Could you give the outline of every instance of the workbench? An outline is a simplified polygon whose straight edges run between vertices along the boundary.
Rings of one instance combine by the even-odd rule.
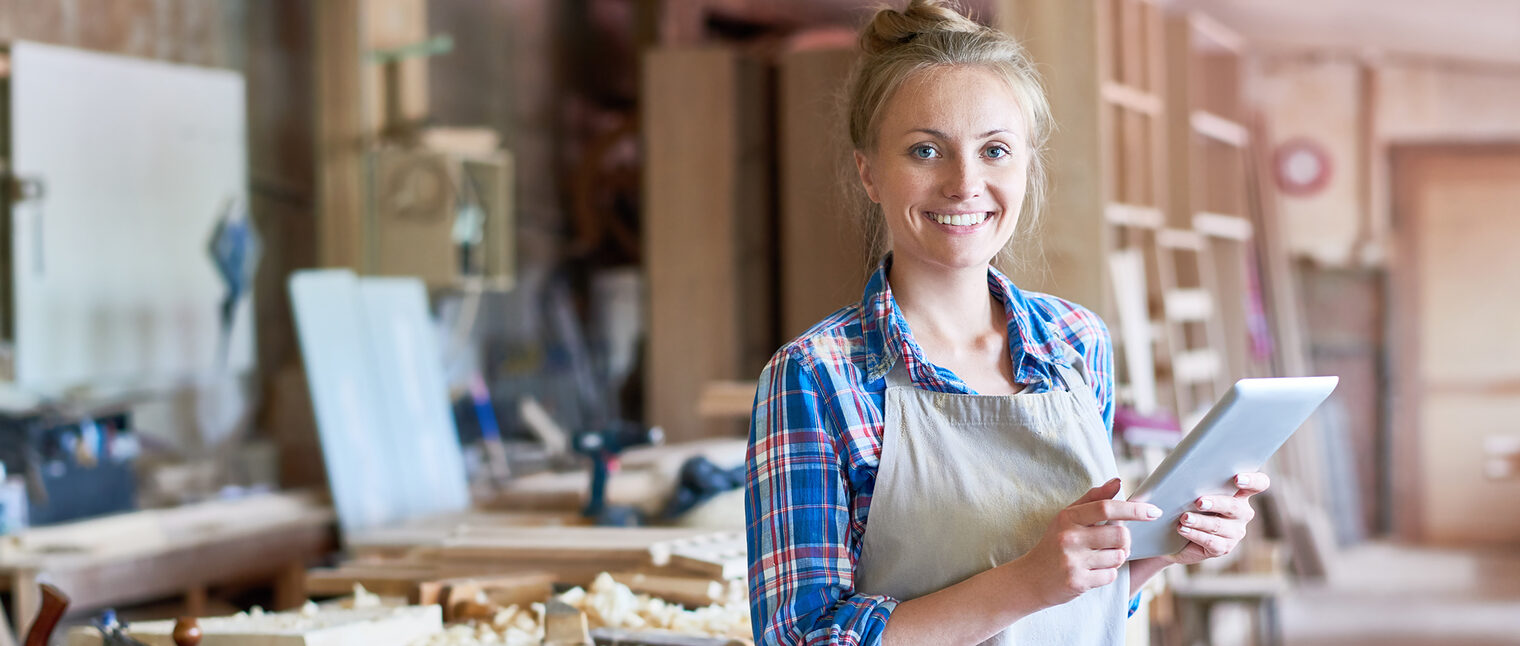
[[[39,582],[52,583],[71,597],[70,613],[182,595],[186,598],[187,614],[203,614],[208,586],[236,582],[262,581],[272,583],[276,609],[297,607],[305,601],[304,578],[307,565],[336,548],[332,507],[313,494],[297,492],[254,495],[243,499],[199,503],[170,509],[140,511],[72,523],[29,529],[3,537],[0,547],[0,590],[10,591],[12,622],[17,634],[24,634],[40,608]]]

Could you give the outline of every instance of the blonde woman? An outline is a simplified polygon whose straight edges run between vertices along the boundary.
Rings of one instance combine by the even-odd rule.
[[[1269,486],[1265,474],[1240,474],[1237,495],[1200,498],[1176,529],[1189,544],[1176,555],[1128,562],[1129,530],[1110,521],[1145,522],[1161,513],[1150,505],[1121,501],[1110,441],[1113,413],[1111,341],[1102,320],[1080,305],[1018,288],[991,265],[1013,237],[1021,217],[1034,218],[1042,204],[1044,177],[1040,153],[1052,123],[1036,74],[1016,41],[933,0],[912,0],[904,11],[880,10],[860,34],[863,56],[848,87],[849,130],[860,182],[871,203],[871,225],[885,227],[888,243],[860,301],[833,314],[779,350],[762,373],[752,421],[746,499],[753,625],[759,644],[1119,644],[1139,587],[1164,566],[1226,555],[1241,541],[1252,514],[1247,498]]]

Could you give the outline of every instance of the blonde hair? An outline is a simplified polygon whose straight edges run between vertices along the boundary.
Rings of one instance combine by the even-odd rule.
[[[1021,45],[1009,35],[972,20],[943,0],[911,0],[903,11],[881,8],[861,31],[858,43],[863,54],[856,64],[847,86],[846,113],[851,144],[859,152],[874,152],[884,108],[895,93],[910,78],[931,69],[950,66],[977,66],[1003,77],[1018,101],[1017,109],[1026,127],[1030,157],[1025,199],[1021,207],[1021,219],[1032,224],[1045,204],[1046,192],[1045,145],[1053,125],[1049,106],[1039,77]],[[863,190],[853,191],[861,202],[870,246],[868,255],[873,265],[888,249],[879,206],[864,198]],[[1011,260],[1013,242],[1000,253],[1000,259]]]

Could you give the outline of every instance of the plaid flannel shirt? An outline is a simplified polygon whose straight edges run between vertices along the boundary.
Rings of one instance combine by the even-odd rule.
[[[948,393],[973,393],[955,374],[926,362],[896,304],[886,278],[889,256],[870,277],[861,302],[841,309],[777,351],[761,375],[752,418],[747,462],[746,507],[752,620],[757,644],[877,644],[898,599],[855,592],[854,573],[870,508],[881,451],[886,373],[901,357],[916,388]],[[1076,361],[1067,348],[1082,356],[1109,432],[1113,424],[1112,344],[1104,323],[1092,311],[1054,296],[1020,290],[998,270],[988,268],[989,291],[1004,305],[1015,380],[1030,394],[1050,391],[1061,383],[1054,364]]]

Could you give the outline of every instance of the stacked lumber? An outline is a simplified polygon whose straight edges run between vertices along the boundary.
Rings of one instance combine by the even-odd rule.
[[[202,618],[198,620],[205,643],[227,646],[404,646],[444,631],[439,606],[415,606],[318,609],[312,604],[298,612],[265,613],[257,609],[229,616]],[[173,646],[174,619],[133,623],[128,628],[127,635],[150,646]],[[102,644],[100,632],[93,628],[79,627],[69,631],[66,646],[98,646]]]
[[[490,577],[497,579],[486,592],[493,599],[528,596],[555,583],[586,585],[602,572],[616,572],[621,581],[652,593],[669,591],[675,603],[715,602],[724,593],[708,584],[742,579],[746,568],[743,534],[690,528],[563,526],[513,524],[533,515],[505,515],[477,512],[449,516],[389,529],[368,531],[347,540],[351,558],[337,567],[310,570],[306,578],[307,591],[315,595],[344,595],[357,584],[381,595],[405,597],[415,602],[429,598],[429,590],[454,585],[464,579]],[[635,580],[636,575],[653,578]]]

